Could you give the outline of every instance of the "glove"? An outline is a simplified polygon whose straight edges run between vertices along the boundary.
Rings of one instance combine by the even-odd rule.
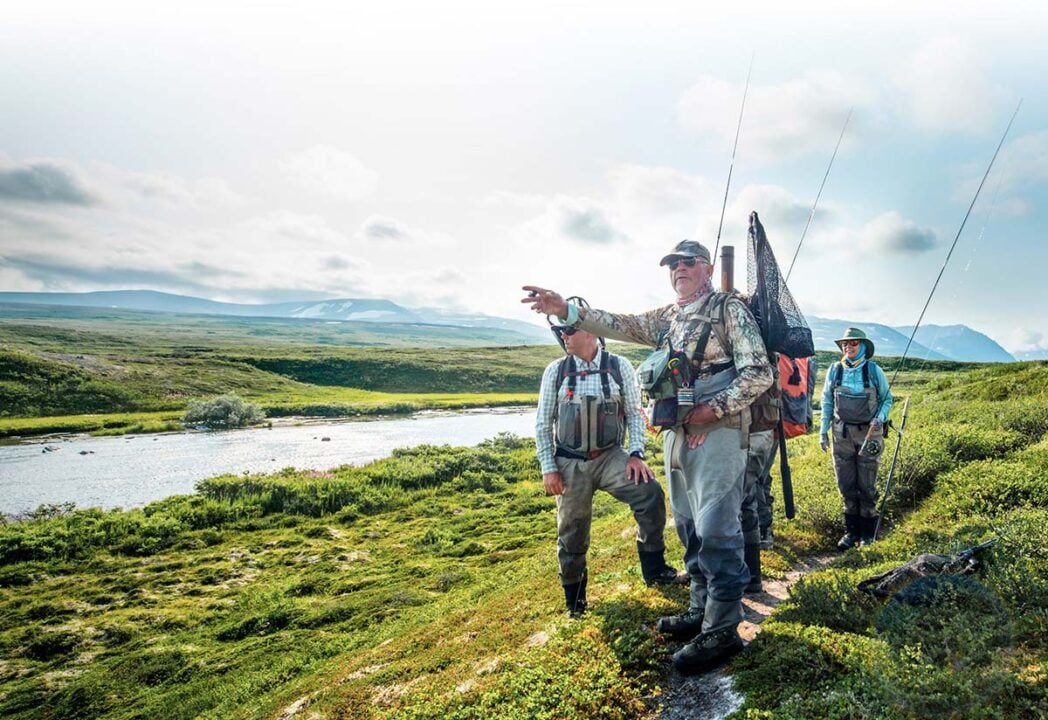
[[[822,433],[820,436],[820,447],[823,452],[826,452],[829,446],[829,437],[828,433]]]

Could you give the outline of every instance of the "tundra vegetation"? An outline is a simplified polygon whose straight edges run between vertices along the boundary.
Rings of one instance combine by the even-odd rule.
[[[657,715],[668,672],[666,645],[651,629],[655,618],[686,604],[685,588],[645,588],[637,568],[629,509],[598,495],[591,553],[591,611],[578,622],[565,618],[556,575],[554,502],[543,493],[532,441],[504,436],[472,448],[419,447],[363,467],[215,478],[201,482],[195,495],[177,496],[131,511],[49,507],[0,529],[0,716],[15,718],[515,718],[643,718]],[[885,540],[852,550],[800,581],[730,668],[746,700],[734,717],[755,720],[818,718],[1043,718],[1047,703],[1044,659],[1048,592],[1048,363],[963,367],[918,364],[900,375],[895,395],[911,398],[909,420],[887,512]],[[763,554],[767,573],[783,575],[801,558],[829,554],[840,532],[840,507],[827,457],[812,435],[789,442],[799,517],[776,520],[776,548]],[[973,578],[938,589],[934,607],[892,606],[857,592],[855,583],[926,552],[947,553],[996,537]],[[258,371],[222,352],[236,373]],[[670,536],[668,555],[679,557],[680,548]]]

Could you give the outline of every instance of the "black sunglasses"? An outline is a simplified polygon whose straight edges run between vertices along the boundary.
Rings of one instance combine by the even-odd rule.
[[[562,336],[571,336],[575,334],[578,330],[578,328],[573,326],[554,326],[552,329],[557,335]]]
[[[694,267],[697,261],[697,257],[683,257],[672,259],[668,264],[671,271],[676,270],[679,265],[683,263],[687,267]]]

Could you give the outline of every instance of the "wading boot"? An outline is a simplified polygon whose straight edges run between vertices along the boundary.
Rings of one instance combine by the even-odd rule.
[[[690,640],[700,633],[704,615],[704,610],[690,610],[685,613],[678,615],[662,617],[657,621],[656,627],[657,631],[675,640]]]
[[[585,576],[581,582],[563,585],[567,610],[570,617],[574,619],[581,617],[587,609],[586,590],[586,583],[587,579]]]
[[[846,513],[844,516],[846,531],[845,535],[838,541],[837,548],[843,551],[847,550],[859,543],[861,535],[860,527],[861,517],[858,515]]]
[[[875,515],[872,517],[861,517],[860,523],[861,546],[867,546],[873,544],[876,539],[876,530],[879,517]]]
[[[744,559],[750,574],[750,580],[744,589],[746,594],[763,592],[760,550],[760,544],[746,544],[744,550]]]
[[[772,549],[774,545],[774,538],[771,525],[760,529],[760,548],[765,550]]]
[[[647,586],[682,584],[688,583],[691,579],[687,573],[682,573],[665,562],[664,551],[646,551],[641,549],[638,544],[638,554],[643,578]]]
[[[730,626],[719,630],[701,633],[672,656],[673,665],[680,673],[689,674],[701,672],[718,666],[743,649],[744,645],[734,626]]]

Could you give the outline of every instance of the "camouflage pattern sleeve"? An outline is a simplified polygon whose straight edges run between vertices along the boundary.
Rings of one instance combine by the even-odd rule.
[[[675,306],[667,306],[647,311],[639,315],[619,314],[592,308],[580,308],[577,326],[581,329],[609,339],[613,339],[655,347],[671,324],[669,311]]]
[[[771,386],[774,377],[766,349],[755,319],[742,302],[735,298],[730,298],[725,307],[725,324],[728,338],[732,346],[732,357],[738,376],[724,391],[714,396],[708,403],[718,417],[739,412],[749,405]]]

